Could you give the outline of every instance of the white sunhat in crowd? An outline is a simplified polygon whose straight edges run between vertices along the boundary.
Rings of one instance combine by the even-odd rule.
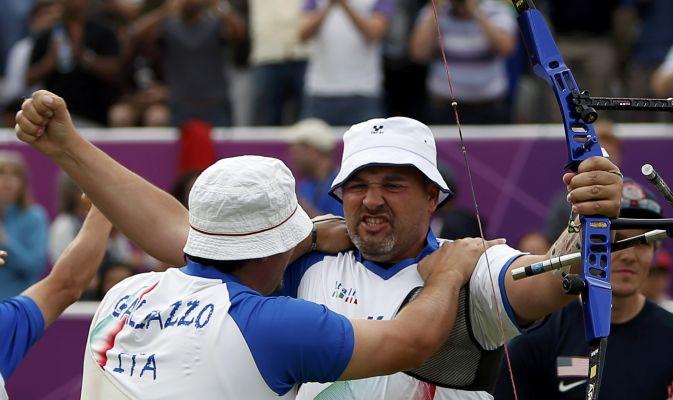
[[[342,198],[342,185],[355,174],[364,168],[372,166],[411,166],[416,168],[439,188],[439,205],[443,204],[452,194],[437,168],[437,154],[434,137],[429,127],[414,119],[403,117],[392,117],[387,119],[381,118],[373,119],[354,125],[343,136],[344,148],[341,167],[331,186],[330,193],[341,202]]]
[[[259,258],[282,253],[293,248],[310,234],[312,227],[311,220],[299,204],[295,192],[295,181],[289,169],[279,159],[257,156],[240,156],[220,160],[204,171],[196,180],[189,195],[189,215],[190,229],[184,253],[196,257],[215,260],[241,260]]]
[[[335,145],[332,131],[329,125],[322,120],[315,118],[307,118],[296,123],[286,129],[291,143],[301,143],[315,148],[323,152],[328,153],[332,151]]]

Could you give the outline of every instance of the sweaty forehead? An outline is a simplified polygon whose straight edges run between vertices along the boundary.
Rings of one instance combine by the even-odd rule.
[[[421,172],[414,167],[410,166],[370,166],[363,169],[352,175],[347,182],[350,181],[361,181],[384,180],[390,181],[393,180],[403,180],[407,181],[412,180],[423,182],[425,179]]]

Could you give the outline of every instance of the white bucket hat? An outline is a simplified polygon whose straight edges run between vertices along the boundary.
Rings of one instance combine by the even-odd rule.
[[[452,194],[437,168],[437,154],[433,134],[427,126],[416,120],[404,117],[385,118],[373,119],[354,125],[343,136],[344,149],[340,171],[333,181],[330,191],[332,196],[342,202],[342,185],[356,173],[365,167],[376,166],[414,166],[439,188],[439,205],[443,204]]]
[[[322,120],[314,118],[309,118],[300,121],[286,129],[286,131],[291,143],[302,143],[326,153],[331,152],[334,148],[334,138],[330,126]]]
[[[279,159],[257,156],[241,156],[220,160],[204,171],[196,180],[189,195],[189,215],[190,229],[184,252],[189,255],[212,260],[239,260],[260,258],[282,253],[293,248],[310,234],[312,227],[312,221],[298,203],[295,191],[295,181],[289,169]]]

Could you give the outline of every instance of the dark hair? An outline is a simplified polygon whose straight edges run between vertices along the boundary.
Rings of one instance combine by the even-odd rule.
[[[170,194],[174,197],[179,201],[188,209],[188,204],[189,192],[191,189],[191,184],[193,184],[195,179],[201,174],[197,171],[187,171],[178,177],[174,183],[171,189]]]
[[[32,19],[36,17],[36,15],[44,9],[57,4],[57,1],[53,0],[38,0],[34,5],[29,14],[29,18]]]
[[[13,173],[15,173],[19,178],[21,182],[21,186],[19,189],[18,197],[15,202],[19,207],[20,209],[25,210],[32,202],[31,196],[28,189],[29,185],[27,166],[23,157],[18,151],[10,150],[0,150],[0,165],[6,165],[9,167],[14,169]]]
[[[240,269],[246,265],[250,260],[215,260],[197,257],[185,253],[184,256],[186,260],[189,260],[202,265],[209,266],[213,267],[224,273],[230,274]]]
[[[105,295],[104,289],[105,277],[108,272],[114,269],[119,268],[125,269],[130,272],[131,276],[137,273],[136,269],[130,264],[126,262],[113,259],[108,259],[103,261],[98,271],[98,283],[96,287],[96,293],[97,299],[102,300]]]
[[[79,205],[80,200],[79,196],[82,191],[70,177],[66,173],[61,172],[58,177],[58,211],[67,214],[75,214],[76,211]]]

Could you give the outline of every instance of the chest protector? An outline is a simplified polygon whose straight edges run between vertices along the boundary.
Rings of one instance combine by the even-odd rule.
[[[437,352],[429,358],[419,368],[404,372],[417,379],[442,387],[470,391],[484,391],[492,393],[499,375],[500,367],[503,355],[503,346],[493,350],[486,350],[478,342],[474,336],[469,316],[469,283],[462,287],[459,293],[457,312],[452,332],[447,340]],[[400,309],[417,297],[423,287],[416,287],[406,297]]]

